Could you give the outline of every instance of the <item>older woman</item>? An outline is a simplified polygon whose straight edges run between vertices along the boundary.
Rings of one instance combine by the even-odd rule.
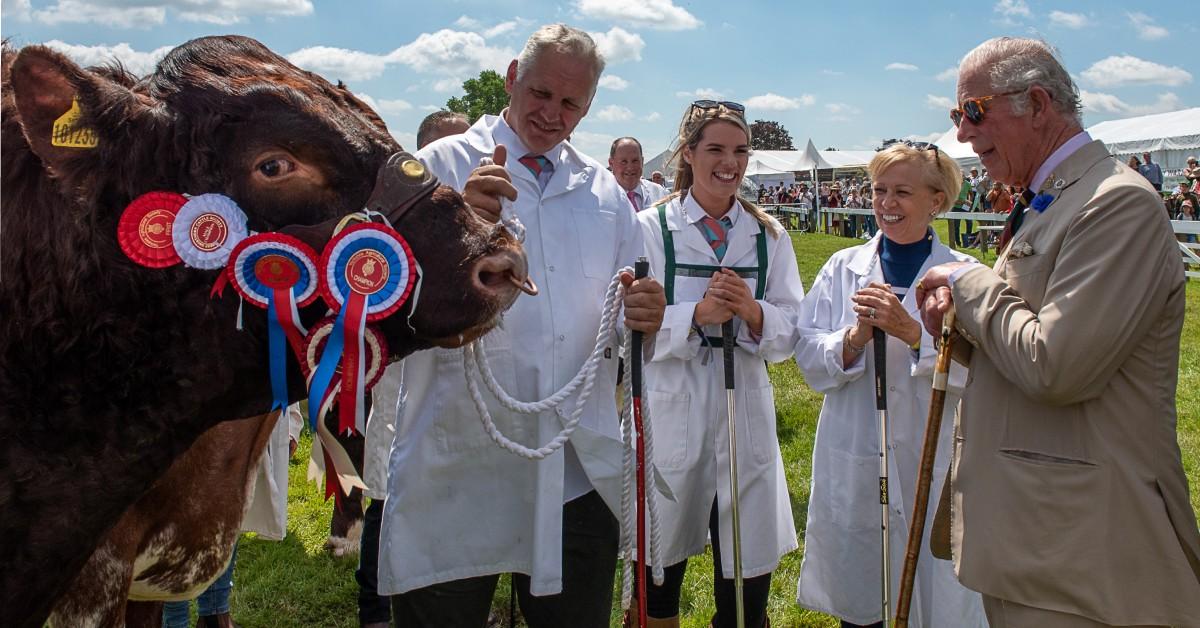
[[[897,592],[915,489],[936,353],[932,338],[921,329],[914,285],[926,268],[948,261],[971,261],[970,257],[943,246],[930,226],[934,217],[948,209],[959,193],[962,176],[954,161],[931,145],[896,144],[876,154],[868,167],[873,184],[873,210],[881,231],[870,242],[835,253],[821,270],[801,306],[796,360],[810,386],[826,395],[817,428],[804,556],[796,596],[799,605],[838,616],[845,626],[880,625],[882,592],[879,482],[879,426],[876,419],[872,373],[878,368],[869,349],[875,327],[886,332],[889,436],[891,591]],[[951,562],[933,559],[926,539],[918,567],[910,618],[913,626],[961,628],[986,625],[980,595],[962,587],[955,578]],[[965,380],[965,371],[957,365],[952,372],[931,494],[938,495],[948,464],[953,411]]]
[[[735,626],[734,572],[726,399],[721,352],[725,343],[735,343],[736,426],[745,627],[764,627],[771,576],[782,556],[798,546],[776,430],[773,392],[765,364],[791,358],[796,340],[796,314],[804,295],[790,238],[775,220],[736,193],[749,163],[750,133],[741,104],[699,100],[689,107],[679,127],[675,192],[665,203],[638,213],[651,273],[666,287],[667,305],[663,325],[655,336],[653,358],[646,366],[647,399],[651,410],[655,463],[674,493],[675,501],[659,500],[666,581],[659,587],[648,581],[647,603],[651,626],[678,626],[680,592],[688,558],[703,553],[710,537],[715,567],[714,590],[716,613],[711,624],[717,628]],[[734,318],[734,337],[722,337],[722,324]]]

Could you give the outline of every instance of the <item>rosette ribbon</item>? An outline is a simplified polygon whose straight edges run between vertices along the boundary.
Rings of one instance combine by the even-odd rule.
[[[339,432],[365,432],[365,412],[363,401],[366,392],[364,350],[364,334],[367,323],[383,319],[401,307],[410,295],[416,278],[415,263],[410,247],[399,233],[387,226],[377,223],[363,223],[344,229],[327,244],[320,260],[320,290],[329,307],[338,312],[333,328],[310,383],[310,408],[321,409],[332,390],[330,385],[339,366],[342,374],[339,396]]]
[[[287,408],[288,402],[286,379],[286,347],[290,345],[298,361],[303,361],[303,345],[306,332],[300,321],[297,308],[311,303],[317,296],[317,264],[315,251],[298,239],[278,233],[255,234],[242,240],[232,251],[226,273],[235,290],[248,302],[268,311],[268,336],[269,368],[273,401],[271,410]]]

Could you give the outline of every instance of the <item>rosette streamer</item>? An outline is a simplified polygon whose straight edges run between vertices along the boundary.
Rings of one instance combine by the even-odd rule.
[[[365,412],[363,401],[366,391],[364,355],[364,332],[367,323],[385,318],[402,306],[410,295],[415,281],[415,262],[407,242],[394,229],[378,223],[364,223],[347,228],[336,235],[326,247],[321,259],[321,292],[330,308],[338,311],[330,337],[325,346],[310,384],[310,408],[321,408],[332,391],[331,383],[337,368],[341,366],[342,378],[339,396],[339,432],[365,432]]]

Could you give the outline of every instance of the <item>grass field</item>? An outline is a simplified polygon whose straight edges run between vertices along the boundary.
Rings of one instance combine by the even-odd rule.
[[[248,534],[243,540],[239,551],[233,600],[233,617],[245,627],[308,626],[357,627],[356,604],[357,587],[352,576],[357,558],[335,559],[322,550],[333,502],[323,502],[317,488],[304,480],[309,442],[306,437],[292,464],[289,494],[289,536],[282,542],[261,541]],[[806,386],[796,366],[790,361],[770,368],[777,396],[778,429],[795,521],[803,544],[810,476],[810,463],[817,418],[822,398]],[[1200,510],[1200,282],[1192,280],[1189,285],[1177,400],[1179,423],[1178,433],[1194,509]],[[831,617],[805,611],[794,604],[794,593],[803,549],[785,557],[773,579],[769,611],[774,627],[822,627],[838,625]],[[692,628],[706,627],[714,610],[711,599],[712,571],[710,554],[691,560],[683,593],[683,625]],[[799,268],[806,287],[832,252],[862,242],[825,235],[793,234]],[[497,614],[507,626],[507,578],[496,595]],[[945,240],[945,221],[937,222]],[[619,625],[619,613],[613,612],[613,625]],[[994,262],[994,254],[987,255],[986,263]]]

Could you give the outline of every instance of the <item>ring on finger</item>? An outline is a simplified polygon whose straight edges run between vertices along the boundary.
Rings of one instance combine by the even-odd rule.
[[[876,317],[876,309],[873,307],[869,307],[868,310],[868,318],[873,319],[877,318]]]

